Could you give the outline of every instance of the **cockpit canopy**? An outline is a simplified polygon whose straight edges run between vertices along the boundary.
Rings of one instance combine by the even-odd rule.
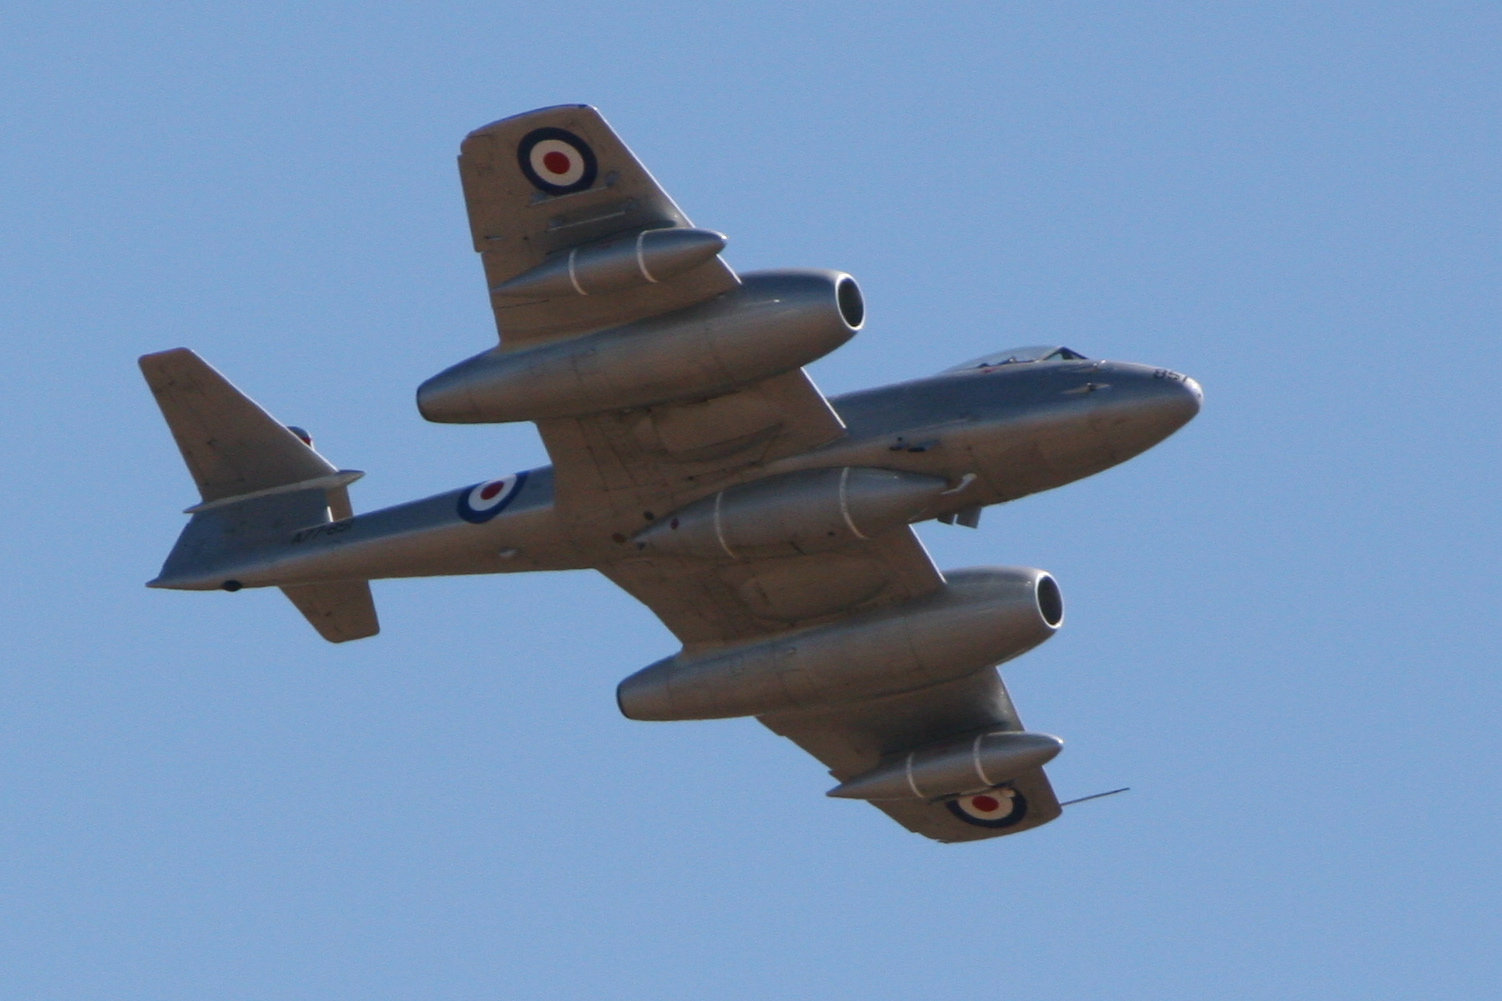
[[[1014,348],[998,352],[957,365],[945,370],[940,374],[945,374],[976,369],[987,369],[1005,365],[1045,361],[1082,360],[1085,356],[1065,346],[1051,345],[1040,345]]]

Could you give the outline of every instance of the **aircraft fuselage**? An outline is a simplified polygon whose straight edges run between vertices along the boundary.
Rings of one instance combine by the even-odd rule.
[[[889,469],[944,478],[955,485],[914,521],[942,518],[1051,489],[1107,469],[1147,450],[1188,422],[1200,410],[1201,392],[1195,381],[1170,370],[1137,364],[1080,359],[979,367],[849,394],[829,401],[846,425],[848,433],[828,445],[746,470],[738,483],[804,469],[848,467]],[[152,586],[196,590],[310,583],[322,581],[574,569],[606,566],[632,555],[625,537],[643,525],[576,524],[560,516],[554,501],[552,466],[519,473],[503,510],[479,524],[462,516],[463,502],[474,486],[292,532],[284,543],[179,576],[168,566]]]

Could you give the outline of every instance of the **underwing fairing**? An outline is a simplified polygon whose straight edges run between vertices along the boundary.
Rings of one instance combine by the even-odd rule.
[[[1047,640],[1064,622],[1063,594],[1051,574],[1026,567],[986,567],[939,572],[910,526],[929,519],[975,527],[983,508],[1062,485],[1128,460],[1167,437],[1198,413],[1202,395],[1195,381],[1166,368],[1093,360],[1061,345],[1004,350],[917,380],[826,400],[801,367],[838,348],[863,327],[866,309],[856,280],[839,271],[791,270],[736,274],[720,256],[727,238],[692,224],[592,107],[562,105],[503,120],[473,132],[463,143],[460,165],[474,248],[482,257],[500,343],[430,378],[418,390],[418,408],[428,420],[457,423],[535,422],[553,462],[392,507],[355,516],[346,489],[361,473],[337,468],[316,452],[306,431],[282,425],[186,348],[143,356],[140,364],[202,496],[152,587],[192,590],[279,586],[326,640],[342,642],[378,632],[369,579],[594,567],[652,609],[683,645],[679,651],[624,678],[616,694],[622,713],[636,720],[685,720],[753,715],[821,760],[838,782],[830,797],[866,800],[911,830],[941,841],[972,841],[1031,829],[1062,811],[1043,769],[1063,742],[1023,727],[996,667]]]

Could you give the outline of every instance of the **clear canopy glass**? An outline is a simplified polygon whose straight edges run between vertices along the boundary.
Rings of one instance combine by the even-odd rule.
[[[992,368],[1004,365],[1044,361],[1081,360],[1087,357],[1065,346],[1053,345],[1039,345],[1013,348],[991,354],[945,369],[945,373]]]

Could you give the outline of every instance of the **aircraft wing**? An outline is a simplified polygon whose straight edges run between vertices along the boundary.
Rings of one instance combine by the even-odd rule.
[[[690,228],[692,224],[594,108],[574,104],[542,109],[492,123],[467,136],[458,162],[476,251],[482,255],[503,351],[562,340],[691,306],[738,287],[739,279],[717,253],[685,271],[600,292],[574,280],[572,251],[630,241],[649,231]],[[644,513],[663,512],[708,494],[746,469],[829,442],[844,433],[842,422],[804,372],[794,370],[710,399],[537,422],[554,466],[559,510],[585,533],[630,534],[652,520]],[[559,276],[550,282],[526,284],[536,294],[516,295],[514,279],[540,271]]]
[[[841,437],[845,426],[803,370],[794,370],[709,400],[617,411],[583,417],[542,419],[536,422],[555,470],[555,488],[559,512],[583,531],[629,535],[651,523],[654,518],[718,490],[742,475],[778,458],[801,453]]]
[[[790,739],[825,764],[835,778],[843,782],[874,767],[883,757],[950,737],[984,731],[1024,731],[1020,719],[996,668],[988,668],[974,675],[932,688],[825,709],[767,714],[758,718],[770,729]],[[944,842],[980,840],[1015,833],[1045,824],[1061,815],[1062,809],[1042,768],[1034,768],[995,793],[936,803],[913,800],[875,800],[869,801],[911,831]]]
[[[737,287],[735,274],[717,255],[682,274],[606,295],[581,294],[566,286],[561,293],[519,297],[495,293],[498,286],[573,248],[613,238],[626,239],[647,230],[692,227],[690,222],[594,108],[578,104],[541,109],[498,121],[472,132],[462,144],[459,165],[475,250],[481,254],[502,344],[508,348],[564,338],[685,307]]]
[[[576,537],[619,546],[619,559],[601,561],[604,574],[653,610],[690,652],[790,632],[927,596],[945,583],[912,529],[907,525],[819,553],[756,558],[682,557],[640,552],[630,539],[659,518],[747,478],[771,461],[828,444],[845,433],[842,421],[803,371],[798,368],[709,398],[536,421],[553,464],[556,509]],[[642,276],[641,234],[660,229],[689,229],[690,222],[593,108],[569,105],[536,111],[488,125],[467,137],[459,161],[475,247],[483,257],[503,352],[567,339],[694,305],[739,287],[739,279],[717,255],[660,280],[620,282],[598,295],[574,265],[601,246],[635,239]],[[981,728],[1021,729],[994,669],[969,678],[916,693],[818,711],[767,715],[762,722],[811,752],[843,779],[873,767],[883,755]],[[883,802],[876,804],[909,829],[946,842],[991,837],[1040,824],[1058,814],[1057,803],[1040,769],[997,794],[999,814],[966,822],[942,804]]]
[[[620,560],[602,570],[615,583],[647,605],[689,649],[767,636],[833,621],[852,614],[921,597],[941,587],[944,579],[909,526],[826,552],[809,555],[747,560],[650,557]]]
[[[649,606],[689,648],[768,635],[834,620],[884,605],[910,600],[935,589],[944,581],[909,526],[864,543],[819,555],[739,562],[655,558],[622,561],[603,570],[613,581]],[[832,776],[842,782],[871,770],[891,755],[973,733],[1024,730],[997,670],[993,667],[953,682],[886,697],[807,710],[770,713],[758,717],[769,729],[793,741],[827,766]],[[909,830],[942,842],[980,840],[1020,832],[1056,819],[1063,812],[1043,768],[1033,768],[997,791],[933,804],[918,799],[869,801]]]
[[[608,577],[650,607],[690,650],[816,626],[879,607],[911,600],[938,588],[944,580],[909,526],[864,542],[817,555],[755,560],[628,559],[602,568]],[[995,667],[947,683],[891,696],[812,709],[770,713],[758,717],[769,729],[790,739],[825,764],[841,783],[876,768],[883,760],[906,751],[975,733],[1025,730]],[[950,801],[874,800],[870,802],[909,830],[943,842],[979,840],[1023,831],[1057,818],[1062,809],[1042,768],[1033,768],[997,791]]]

